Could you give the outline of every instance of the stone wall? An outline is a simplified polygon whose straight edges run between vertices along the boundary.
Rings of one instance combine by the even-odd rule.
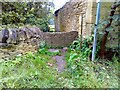
[[[47,45],[55,47],[59,47],[66,46],[70,45],[78,36],[78,32],[77,31],[63,32],[42,32],[39,28],[35,27],[22,27],[24,28],[16,29],[18,28],[14,28],[7,30],[9,29],[5,29],[1,31],[0,32],[0,47],[2,46],[13,45],[17,45],[21,43],[21,42],[27,44],[27,46],[31,45],[34,46],[39,47],[39,44],[43,41],[44,41],[48,44]],[[6,33],[7,32],[9,33]]]
[[[93,27],[95,23],[96,15],[96,11],[97,5],[96,0],[70,0],[70,2],[68,2],[61,8],[55,12],[55,17],[56,27],[56,31],[78,31],[81,36],[81,27],[82,29],[82,35],[84,36],[91,35],[92,31],[93,31]],[[101,19],[106,19],[109,13],[111,5],[114,3],[112,2],[102,2],[101,5],[101,15],[100,19],[103,20]],[[83,18],[83,24],[81,21]]]
[[[87,32],[86,31],[86,13],[88,5],[88,0],[70,0],[70,2],[68,2],[60,9],[56,12],[55,13],[56,17],[55,15],[56,29],[56,31],[78,31],[80,35],[81,29],[81,23],[82,25],[83,33],[85,36]],[[92,13],[90,9],[88,10],[89,12],[89,18],[90,16],[91,18],[90,13]],[[89,22],[91,23],[90,19],[87,17]],[[81,21],[81,20],[83,17],[83,25]],[[89,7],[91,7],[91,4],[89,4]]]
[[[35,33],[33,32],[30,33],[31,30],[32,29],[33,31],[37,31],[35,29],[39,30],[37,28],[28,28],[30,29],[26,28],[27,27],[21,29],[22,31],[16,33],[13,33],[12,36],[14,36],[14,35],[16,36],[15,34],[19,33],[20,37],[22,34],[22,37],[24,38],[19,39],[19,40],[16,39],[18,39],[17,37],[9,37],[8,41],[6,42],[8,43],[0,43],[0,59],[11,58],[13,59],[16,55],[20,55],[25,54],[30,51],[30,52],[34,52],[39,51],[37,50],[41,47],[39,45],[43,44],[45,41],[47,45],[53,47],[61,47],[70,45],[78,36],[78,32],[77,31],[63,32],[40,32],[38,37],[37,35],[33,36]],[[18,42],[20,43],[15,44],[16,42],[18,41]],[[12,29],[13,32],[13,30],[15,31],[16,29]],[[24,31],[26,31],[26,35],[25,33],[24,35],[25,32],[23,32]],[[0,33],[1,35],[1,30]],[[30,30],[29,32],[28,30],[29,30]],[[21,32],[21,34],[20,36],[20,34]],[[33,35],[32,34],[31,33],[33,33]],[[32,36],[31,38],[31,34]]]
[[[70,45],[72,42],[78,38],[78,32],[76,31],[71,31],[67,32],[41,32],[37,38],[33,38],[29,39],[26,41],[23,42],[26,43],[29,45],[35,46],[39,47],[40,43],[41,43],[45,42],[48,46],[53,47],[62,47]]]
[[[52,32],[54,33],[49,32],[45,32],[42,34],[43,36],[42,35],[43,39],[42,37],[43,41],[44,41],[50,46],[56,47],[67,46],[71,44],[74,40],[78,38],[78,32],[76,31],[72,31],[68,32]]]

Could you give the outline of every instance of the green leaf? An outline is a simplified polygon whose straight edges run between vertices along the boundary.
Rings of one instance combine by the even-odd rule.
[[[70,61],[74,59],[79,55],[77,53],[71,53],[69,60],[70,60]]]
[[[107,28],[106,27],[106,31],[113,31],[115,29],[111,26]]]
[[[110,21],[106,20],[104,21],[100,24],[105,25],[109,24],[109,22]]]
[[[104,35],[104,32],[98,32],[98,34]]]

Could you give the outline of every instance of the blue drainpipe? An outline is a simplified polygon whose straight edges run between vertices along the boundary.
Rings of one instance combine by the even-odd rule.
[[[102,0],[97,0],[97,6],[96,19],[94,31],[94,40],[92,54],[92,62],[95,58],[95,55],[97,42],[97,29],[98,31],[97,27],[99,23],[100,15],[100,1]]]

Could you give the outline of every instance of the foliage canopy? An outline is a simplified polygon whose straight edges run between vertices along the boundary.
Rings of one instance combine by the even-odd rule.
[[[47,1],[45,2],[3,2],[2,5],[2,24],[4,25],[13,24],[18,25],[22,23],[22,24],[26,24],[35,25],[39,27],[40,29],[41,27],[41,30],[45,31],[49,31],[49,26],[48,28],[49,21],[52,17],[53,19],[52,9],[54,8],[54,4],[51,2],[47,2]]]

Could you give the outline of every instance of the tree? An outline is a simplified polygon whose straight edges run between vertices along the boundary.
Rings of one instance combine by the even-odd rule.
[[[54,6],[54,5],[51,1],[51,4],[48,0],[45,2],[35,2],[35,0],[31,2],[2,2],[2,9],[3,7],[2,12],[3,10],[2,15],[2,23],[3,25],[14,24],[16,25],[20,23],[27,24],[35,25],[41,28],[41,30],[45,31],[49,29],[48,24],[50,17],[50,8],[53,8]]]

